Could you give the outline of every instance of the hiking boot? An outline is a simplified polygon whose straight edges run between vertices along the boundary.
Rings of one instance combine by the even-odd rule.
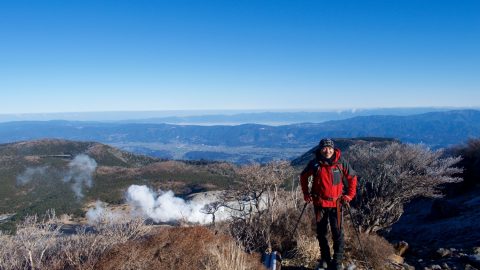
[[[315,266],[315,270],[326,270],[330,268],[328,268],[329,264],[329,261],[321,259],[318,263],[316,267]]]

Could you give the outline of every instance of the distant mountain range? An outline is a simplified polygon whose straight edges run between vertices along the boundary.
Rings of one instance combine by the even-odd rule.
[[[430,112],[445,111],[450,110],[446,108],[387,108],[385,109],[358,109],[330,111],[292,112],[248,112],[224,114],[189,115],[185,116],[153,117],[144,119],[130,120],[126,120],[120,121],[126,123],[161,123],[191,125],[230,125],[253,124],[275,125],[273,126],[301,123],[320,123],[333,120],[341,120],[359,116],[384,115],[396,115],[400,116],[411,115]]]
[[[359,116],[384,115],[392,115],[403,116],[431,112],[436,112],[452,110],[454,108],[419,107],[417,108],[388,108],[366,109],[354,109],[322,111],[262,111],[258,110],[254,111],[237,110],[223,111],[218,110],[202,111],[144,111],[90,112],[46,113],[10,114],[0,114],[0,122],[23,121],[46,121],[55,120],[78,121],[95,121],[125,123],[181,124],[200,125],[233,125],[248,124],[283,125],[298,123],[319,123],[334,120],[341,120]],[[458,108],[454,110],[459,110],[462,108]]]
[[[297,157],[317,144],[321,137],[345,138],[372,137],[394,138],[404,142],[425,144],[433,148],[446,147],[464,142],[469,138],[480,137],[480,110],[457,110],[455,111],[444,111],[402,116],[390,115],[360,116],[342,120],[329,121],[322,123],[306,123],[278,126],[247,124],[233,126],[221,125],[210,126],[130,123],[79,122],[67,121],[40,121],[0,123],[0,143],[47,138],[55,138],[82,141],[95,141],[110,144],[131,151],[160,157],[182,159],[202,159],[225,160],[237,162],[249,161],[267,161],[271,159],[291,159]]]

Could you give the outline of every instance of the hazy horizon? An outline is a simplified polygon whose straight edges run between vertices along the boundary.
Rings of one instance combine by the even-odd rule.
[[[157,120],[169,120],[173,123],[182,124],[189,124],[188,122],[177,122],[183,119],[195,120],[191,124],[202,124],[209,125],[217,123],[228,124],[228,119],[235,118],[231,124],[247,123],[242,116],[247,117],[247,116],[278,115],[274,120],[264,119],[252,119],[256,122],[266,124],[270,122],[275,125],[301,122],[301,120],[285,119],[279,119],[279,116],[290,116],[292,117],[300,115],[343,115],[347,116],[366,115],[384,114],[399,115],[409,115],[429,112],[470,109],[479,110],[480,107],[394,107],[390,108],[362,108],[313,110],[300,110],[286,109],[270,110],[266,109],[248,110],[169,110],[147,111],[101,111],[79,112],[66,112],[32,113],[0,114],[0,123],[18,121],[50,121],[54,120],[77,121],[121,122],[126,121],[132,122],[139,121],[146,123],[153,123]],[[202,118],[209,120],[202,123]],[[330,118],[327,118],[319,122],[327,121]]]

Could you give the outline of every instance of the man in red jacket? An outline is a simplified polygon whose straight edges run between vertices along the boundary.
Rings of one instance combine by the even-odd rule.
[[[330,139],[322,139],[319,144],[316,154],[316,158],[311,161],[302,172],[300,176],[300,180],[305,202],[313,202],[317,226],[317,240],[318,238],[321,253],[320,268],[338,269],[342,269],[342,263],[344,252],[344,241],[343,232],[341,226],[341,215],[337,215],[337,204],[348,203],[353,199],[356,193],[357,179],[355,173],[346,160],[341,157],[341,153],[339,149],[334,148],[334,142]],[[328,228],[327,228],[329,222],[333,240],[334,253],[333,260],[331,256],[327,238]],[[344,179],[348,184],[344,195]],[[309,180],[310,176],[312,180],[311,185],[311,190],[309,190]]]

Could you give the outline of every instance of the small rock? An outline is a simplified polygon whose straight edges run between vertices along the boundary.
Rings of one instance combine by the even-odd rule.
[[[423,259],[418,259],[418,262],[423,262]]]
[[[395,244],[396,254],[400,256],[403,256],[408,249],[409,248],[409,244],[408,243],[404,241],[400,241],[399,243]]]
[[[348,264],[347,270],[356,270],[357,268],[358,267],[354,264],[350,264],[349,266]]]
[[[443,258],[451,255],[451,251],[447,249],[441,248],[439,248],[436,252],[437,255],[441,258]]]
[[[404,258],[400,256],[395,254],[392,254],[388,256],[388,260],[394,263],[399,264],[403,264],[404,262]]]
[[[432,265],[430,268],[430,269],[435,270],[442,270],[442,267],[439,265]]]
[[[474,255],[480,255],[480,247],[474,247],[473,250]]]
[[[406,263],[405,263],[402,265],[404,270],[415,270],[415,267],[410,265]]]
[[[446,270],[450,270],[451,269],[447,263],[443,263],[442,265],[442,269]]]

